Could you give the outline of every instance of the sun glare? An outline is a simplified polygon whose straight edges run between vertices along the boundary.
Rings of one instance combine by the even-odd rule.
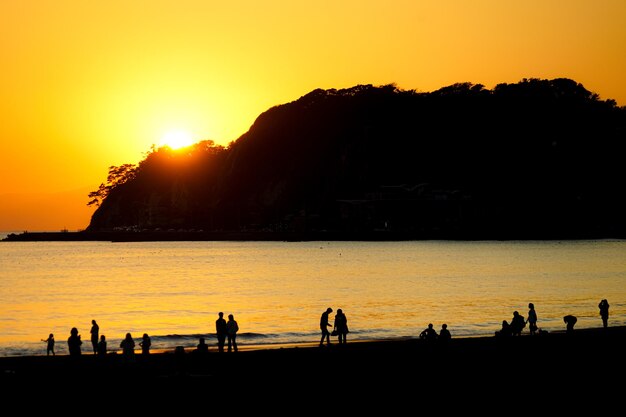
[[[174,150],[189,146],[193,144],[193,137],[187,132],[178,130],[176,131],[170,131],[164,134],[161,140],[161,146],[167,146]]]

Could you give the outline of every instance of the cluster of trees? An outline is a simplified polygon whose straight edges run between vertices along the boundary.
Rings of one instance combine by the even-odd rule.
[[[394,85],[360,85],[347,89],[317,89],[291,103],[273,107],[259,116],[248,132],[225,148],[205,140],[181,152],[164,148],[154,149],[136,166],[111,167],[106,184],[90,194],[90,204],[100,204],[89,224],[90,231],[121,227],[142,229],[177,228],[212,230],[242,230],[347,231],[402,230],[420,234],[439,233],[467,237],[498,232],[515,237],[518,233],[590,235],[606,235],[624,233],[625,185],[619,168],[626,145],[626,110],[611,100],[602,100],[571,79],[525,79],[515,84],[498,84],[492,91],[479,84],[459,83],[427,93],[399,89]]]

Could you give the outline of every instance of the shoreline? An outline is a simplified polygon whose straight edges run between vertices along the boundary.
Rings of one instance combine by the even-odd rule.
[[[18,386],[36,386],[44,379],[65,380],[92,378],[104,383],[128,378],[154,382],[166,386],[200,380],[209,386],[246,381],[250,388],[267,383],[276,384],[323,383],[329,375],[319,370],[341,369],[342,383],[356,385],[398,381],[406,374],[428,375],[432,382],[441,378],[455,381],[451,386],[458,388],[470,386],[477,375],[498,387],[502,379],[547,384],[595,383],[595,379],[609,374],[620,375],[626,368],[626,325],[606,328],[589,328],[577,329],[571,334],[559,331],[531,336],[527,333],[520,336],[503,339],[493,336],[455,337],[446,345],[428,342],[420,339],[355,341],[339,346],[334,338],[331,346],[318,347],[317,342],[269,347],[242,346],[239,352],[223,353],[212,351],[204,355],[198,355],[189,350],[180,356],[172,350],[152,353],[145,358],[137,352],[134,363],[128,365],[121,354],[113,353],[101,357],[86,353],[75,359],[69,355],[0,357],[0,383]],[[593,373],[593,381],[586,379]]]

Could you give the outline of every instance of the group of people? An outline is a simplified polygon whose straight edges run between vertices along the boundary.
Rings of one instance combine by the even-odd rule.
[[[320,343],[320,347],[324,347],[324,340],[328,346],[331,344],[330,340],[330,336],[338,336],[338,344],[345,344],[347,340],[347,335],[349,332],[346,315],[343,313],[342,309],[338,309],[335,315],[332,333],[328,329],[330,326],[329,316],[333,311],[332,307],[328,307],[322,314],[320,320],[321,338]]]
[[[529,303],[528,317],[525,319],[518,311],[514,311],[512,319],[510,323],[506,320],[503,320],[501,329],[496,332],[496,336],[519,336],[528,323],[530,335],[534,335],[538,331],[542,331],[537,328],[537,314],[533,303]],[[598,305],[604,329],[608,327],[609,309],[609,304],[607,299],[602,299]],[[566,325],[566,333],[572,333],[578,320],[576,316],[569,314],[563,317],[563,320]]]
[[[331,326],[329,316],[334,310],[329,306],[322,314],[320,320],[321,338],[319,346],[324,347],[324,342],[330,346],[330,336],[338,336],[338,344],[345,344],[349,331],[346,316],[342,309],[338,309],[332,326],[333,330],[329,331]],[[494,333],[499,337],[520,335],[527,324],[531,336],[539,331],[537,324],[537,314],[533,303],[528,303],[528,315],[526,319],[517,311],[513,311],[513,317],[510,322],[503,320],[501,329]],[[226,345],[228,352],[239,351],[236,340],[239,327],[232,313],[228,315],[228,322],[224,318],[224,313],[219,311],[216,323],[216,331],[218,351],[223,353]],[[92,348],[95,355],[107,355],[107,343],[105,335],[99,335],[99,326],[96,321],[92,319],[92,326],[90,331]],[[425,330],[420,333],[420,339],[446,341],[451,339],[451,335],[444,322],[438,335],[431,322]],[[72,327],[67,343],[70,356],[76,356],[81,355],[81,337],[76,327]],[[134,359],[136,345],[131,333],[126,333],[125,338],[121,341],[120,347],[125,358],[130,361]],[[607,299],[602,299],[598,305],[604,329],[608,327],[609,305]],[[148,355],[152,344],[149,335],[145,332],[139,344],[143,355]],[[47,355],[55,355],[55,343],[54,334],[50,333],[47,339],[42,339],[47,345],[46,349]],[[574,315],[566,315],[563,319],[566,325],[566,332],[572,333],[577,320]],[[196,350],[200,353],[208,352],[208,346],[202,336]]]
[[[228,314],[228,321],[224,320],[224,312],[219,312],[216,322],[216,333],[218,344],[218,352],[224,352],[224,347],[227,339],[227,351],[229,352],[233,351],[237,352],[238,348],[236,340],[237,332],[240,330],[237,322],[234,318],[233,314]],[[198,349],[204,349],[199,344]]]
[[[441,343],[445,343],[451,339],[451,333],[447,328],[447,324],[442,324],[439,334],[438,335],[432,323],[429,323],[426,329],[425,329],[420,333],[419,338],[430,342],[437,340],[441,342]]]
[[[107,354],[107,344],[106,335],[99,335],[99,326],[95,320],[92,320],[92,326],[90,330],[92,348],[94,355],[98,355],[103,356]],[[73,327],[70,332],[70,335],[67,341],[70,356],[79,356],[83,353],[81,348],[82,344],[81,336],[77,328]],[[136,345],[131,333],[126,333],[125,338],[121,341],[120,346],[123,354],[126,359],[132,361],[134,357]],[[139,345],[142,351],[142,355],[147,355],[150,353],[151,339],[147,333],[144,333]],[[42,341],[47,342],[47,355],[55,355],[54,348],[55,344],[54,335],[51,333],[48,338]]]

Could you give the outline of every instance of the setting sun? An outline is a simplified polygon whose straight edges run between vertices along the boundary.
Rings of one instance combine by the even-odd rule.
[[[174,131],[170,131],[164,134],[161,140],[160,146],[167,146],[174,150],[189,146],[193,143],[193,139],[191,135],[187,132],[179,130]]]

